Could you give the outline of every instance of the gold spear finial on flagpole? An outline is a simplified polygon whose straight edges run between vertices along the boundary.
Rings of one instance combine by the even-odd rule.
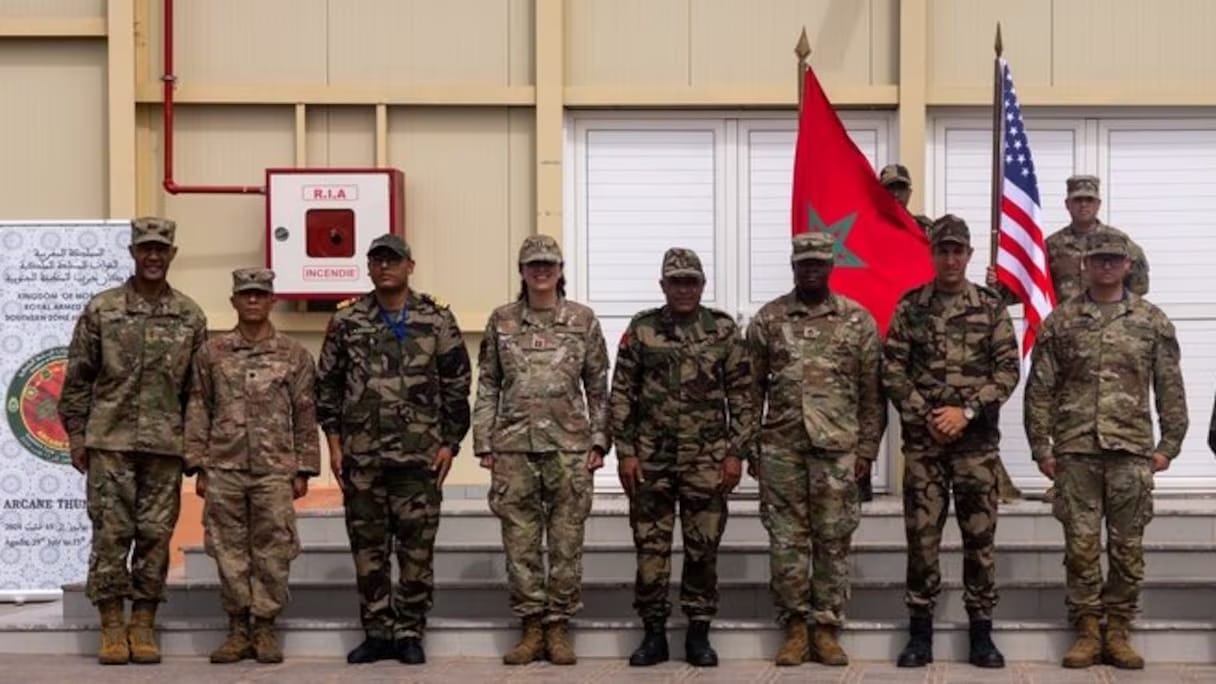
[[[1004,97],[1002,69],[1001,64],[1003,49],[1000,23],[998,21],[994,46],[995,53],[993,77],[992,130],[992,150],[990,232],[990,244],[989,265],[995,266],[998,254],[1001,213],[1001,200],[1003,196],[1003,161],[1004,151],[1003,146],[1004,132],[1003,103]]]
[[[811,50],[805,27],[804,25],[794,51],[798,58],[797,75],[797,82],[798,104],[800,109],[803,98],[805,83],[805,74],[808,67],[807,61],[811,53]]]
[[[1003,55],[1003,46],[1000,21],[997,24],[994,48],[996,56],[999,58]]]

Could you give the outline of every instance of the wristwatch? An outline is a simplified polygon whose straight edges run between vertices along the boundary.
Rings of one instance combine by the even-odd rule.
[[[967,406],[963,408],[963,415],[968,422],[973,421],[977,414],[975,410],[971,406]]]

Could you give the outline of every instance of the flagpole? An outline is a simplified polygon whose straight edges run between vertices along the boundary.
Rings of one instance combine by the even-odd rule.
[[[1003,184],[1004,129],[1003,102],[1004,97],[1001,61],[1003,50],[1000,24],[998,21],[996,30],[993,81],[993,103],[991,201],[990,265],[995,265],[997,260]]]
[[[811,50],[807,36],[804,25],[794,51],[798,58],[797,71],[797,95],[798,109],[801,110],[804,95],[806,71],[809,69],[808,60]]]

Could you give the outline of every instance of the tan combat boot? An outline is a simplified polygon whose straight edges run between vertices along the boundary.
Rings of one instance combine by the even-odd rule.
[[[257,662],[267,664],[280,663],[285,659],[276,634],[274,618],[259,618],[255,617],[252,632],[252,643]]]
[[[524,665],[543,658],[545,646],[542,628],[542,619],[540,615],[523,618],[522,638],[513,648],[504,655],[503,662],[507,665]]]
[[[97,604],[100,617],[100,646],[98,656],[99,663],[105,665],[123,665],[128,663],[130,658],[124,614],[124,602],[122,598],[103,601]]]
[[[210,662],[216,664],[225,664],[234,663],[254,656],[253,644],[250,639],[249,617],[247,613],[229,616],[229,632],[227,638],[221,646],[210,654]]]
[[[812,661],[831,666],[847,666],[849,661],[847,655],[839,643],[836,626],[824,624],[815,624],[811,636],[810,657]]]
[[[1064,656],[1061,665],[1066,668],[1086,668],[1099,663],[1102,647],[1098,616],[1087,615],[1079,618],[1076,624],[1076,639]]]
[[[779,666],[798,666],[809,659],[809,643],[808,626],[804,618],[800,616],[794,616],[787,620],[785,627],[785,639],[775,658],[775,664]]]
[[[998,480],[997,485],[999,499],[1001,503],[1010,503],[1022,498],[1022,493],[1013,482],[1002,462],[998,462],[997,473]]]
[[[1125,617],[1108,616],[1106,635],[1103,656],[1107,663],[1119,669],[1143,669],[1145,665],[1144,658],[1134,650],[1129,641],[1130,631],[1130,621]]]
[[[544,640],[549,662],[555,665],[573,665],[577,663],[577,658],[569,639],[567,622],[563,620],[548,623],[544,627]]]
[[[156,601],[134,601],[127,635],[130,649],[130,660],[135,663],[142,664],[155,664],[161,662],[161,655],[156,642],[155,625],[155,616],[158,605]]]

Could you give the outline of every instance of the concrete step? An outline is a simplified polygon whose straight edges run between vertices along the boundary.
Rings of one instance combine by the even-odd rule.
[[[505,561],[500,542],[437,545],[434,562],[435,581],[480,580],[506,580]],[[1002,583],[1013,580],[1063,582],[1063,543],[1002,543],[998,544],[997,577]],[[1146,543],[1147,575],[1159,579],[1177,579],[1207,575],[1216,564],[1216,543]],[[353,581],[354,569],[352,557],[346,543],[320,543],[307,546],[291,566],[291,579],[298,582]],[[897,544],[876,543],[854,544],[851,553],[851,573],[855,580],[903,581],[906,569],[906,547],[902,542]],[[636,554],[632,543],[595,543],[584,546],[584,581],[631,581],[636,574]],[[720,581],[763,580],[769,578],[769,547],[766,540],[724,544],[719,549],[718,568]],[[205,555],[201,546],[185,547],[185,576],[193,580],[215,580],[218,576],[213,559]],[[940,557],[943,578],[960,579],[962,571],[962,545],[954,542],[943,544]],[[683,553],[677,543],[673,556],[673,577],[679,577]]]
[[[1216,587],[1209,578],[1146,581],[1141,596],[1142,614],[1145,619],[1205,620],[1216,616]],[[478,619],[511,618],[506,583],[495,581],[444,582],[436,588],[432,613],[436,618]],[[353,582],[304,582],[291,585],[291,601],[283,617],[296,619],[341,620],[357,615],[358,600]],[[999,587],[1000,601],[996,616],[1005,620],[1065,619],[1064,586],[1058,583],[1012,581]],[[903,582],[862,581],[854,583],[846,612],[850,619],[866,621],[901,620],[905,615]],[[159,615],[164,619],[223,619],[218,581],[172,581],[167,602],[161,607]],[[732,620],[774,620],[774,609],[767,581],[721,582],[719,617]],[[628,620],[634,618],[632,582],[590,582],[583,586],[584,608],[579,617],[586,619]],[[967,619],[961,584],[953,581],[944,583],[937,614],[940,620],[961,622]],[[83,594],[83,585],[65,586],[63,605],[65,619],[95,621],[96,611]],[[672,605],[678,607],[678,582],[671,590]]]
[[[61,617],[62,606],[52,602],[7,615],[0,622],[0,652],[56,655],[97,653],[98,635],[95,626]],[[518,626],[514,620],[466,620],[436,618],[429,622],[425,646],[432,656],[498,657],[518,639]],[[1133,636],[1134,644],[1154,662],[1209,663],[1216,659],[1216,648],[1210,635],[1216,626],[1212,621],[1146,621],[1139,622]],[[280,623],[283,646],[288,657],[341,657],[363,638],[356,620],[284,620]],[[994,639],[1010,661],[1058,661],[1073,637],[1063,622],[1027,622],[997,621],[994,631]],[[781,631],[770,621],[719,621],[715,622],[712,639],[723,659],[766,659],[773,656],[781,640]],[[575,647],[582,657],[626,658],[641,637],[638,621],[575,620],[572,631]],[[844,646],[857,661],[891,661],[907,640],[904,620],[887,622],[850,622],[842,636]],[[160,645],[167,656],[205,656],[222,642],[226,627],[222,620],[167,620],[160,622]],[[967,629],[964,623],[942,623],[936,626],[935,655],[938,661],[955,661],[967,658]],[[669,634],[675,659],[682,656],[683,622],[673,620]]]
[[[1190,498],[1161,498],[1156,501],[1155,519],[1146,530],[1146,541],[1152,543],[1181,542],[1216,542],[1216,499]],[[443,515],[438,534],[438,543],[501,543],[500,522],[489,510],[485,500],[456,499],[444,502]],[[998,526],[998,539],[1005,543],[1063,542],[1061,525],[1051,514],[1050,506],[1040,501],[1025,500],[1002,505]],[[854,536],[854,543],[904,543],[906,539],[902,514],[902,501],[896,497],[884,496],[862,506],[863,519]],[[619,497],[603,497],[596,500],[592,514],[586,524],[586,543],[631,543],[627,501]],[[348,543],[342,509],[315,509],[299,512],[298,517],[299,534],[302,544]],[[755,500],[733,499],[730,505],[731,514],[724,536],[725,543],[767,540]],[[959,534],[952,515],[944,531],[945,542],[959,542]]]

